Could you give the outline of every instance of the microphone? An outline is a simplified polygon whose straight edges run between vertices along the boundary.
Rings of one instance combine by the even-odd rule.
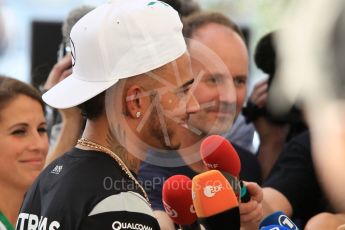
[[[200,151],[201,157],[205,165],[209,169],[215,169],[220,170],[227,179],[232,186],[236,195],[240,198],[241,202],[245,203],[250,201],[250,195],[247,190],[246,187],[242,181],[238,180],[241,167],[241,162],[239,157],[236,151],[230,142],[225,138],[221,136],[217,135],[211,135],[204,139],[201,144]]]
[[[200,230],[199,222],[198,224],[197,220],[197,216],[194,209],[192,198],[192,182],[190,178],[184,175],[175,175],[168,178],[165,182],[163,186],[162,193],[162,199],[165,210],[174,223],[178,224],[182,230]]]
[[[259,229],[262,230],[290,230],[287,228],[282,226],[276,225],[271,225],[267,226]]]
[[[261,222],[259,226],[259,229],[261,230],[262,227],[264,227],[272,225],[277,225],[283,227],[284,227],[289,230],[299,230],[299,229],[293,222],[293,221],[288,218],[283,212],[279,211],[277,211],[268,216],[263,220]]]
[[[208,230],[219,230],[221,229],[240,230],[240,215],[237,198],[232,188],[226,178],[217,170],[211,170],[195,176],[192,181],[192,194],[193,202],[199,223],[204,226]]]
[[[200,147],[200,151],[201,157],[203,161],[207,168],[212,169],[221,170],[230,174],[238,178],[240,173],[241,165],[240,159],[236,151],[229,141],[223,137],[218,135],[210,135],[203,140]]]

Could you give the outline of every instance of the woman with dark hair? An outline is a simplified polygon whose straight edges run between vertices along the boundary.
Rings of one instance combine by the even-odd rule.
[[[18,215],[25,193],[41,171],[43,169],[48,150],[48,138],[46,128],[46,124],[44,106],[40,93],[33,87],[18,80],[0,75],[0,147],[1,145],[0,155],[0,229],[12,229],[16,222]]]

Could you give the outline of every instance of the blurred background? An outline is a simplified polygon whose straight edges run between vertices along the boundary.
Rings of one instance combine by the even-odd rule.
[[[52,66],[56,62],[58,49],[61,41],[61,23],[70,10],[82,4],[94,6],[101,4],[105,0],[0,0],[0,73],[2,73],[36,85],[44,80]],[[287,7],[293,0],[199,0],[195,0],[202,8],[222,12],[234,19],[245,31],[247,35],[250,51],[252,51],[259,38],[265,34],[279,27]],[[251,64],[251,73],[249,85],[249,90],[255,82],[264,75],[256,69],[255,65]]]

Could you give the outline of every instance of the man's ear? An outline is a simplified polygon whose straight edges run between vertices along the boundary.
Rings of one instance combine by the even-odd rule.
[[[125,106],[127,113],[127,115],[133,118],[139,118],[142,116],[143,110],[143,99],[144,101],[143,95],[143,91],[141,87],[137,85],[133,85],[128,88],[126,93],[125,96]]]

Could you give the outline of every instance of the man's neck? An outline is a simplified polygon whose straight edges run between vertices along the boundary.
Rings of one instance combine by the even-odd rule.
[[[140,165],[140,160],[127,151],[118,141],[115,136],[112,132],[110,128],[106,117],[101,117],[94,120],[87,120],[85,128],[82,137],[92,141],[105,147],[109,149],[113,152],[123,161],[130,171],[137,173]],[[82,149],[87,149],[86,147]]]

